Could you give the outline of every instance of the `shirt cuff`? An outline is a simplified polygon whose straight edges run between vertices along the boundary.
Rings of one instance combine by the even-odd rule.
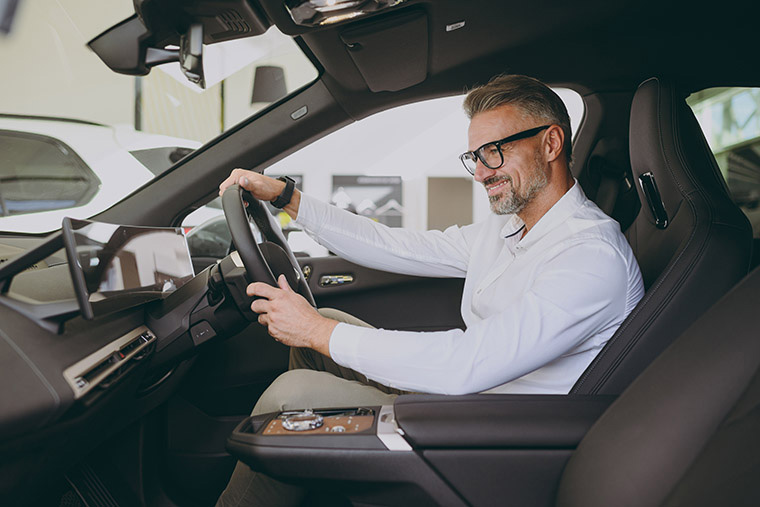
[[[299,207],[297,217],[293,222],[308,230],[317,231],[319,220],[315,219],[315,215],[318,215],[315,205],[314,198],[305,193],[301,192]],[[316,204],[320,204],[318,200]]]
[[[366,328],[345,323],[340,323],[333,329],[329,343],[329,350],[331,358],[337,363],[345,367],[356,369],[356,365],[361,332],[368,330]]]

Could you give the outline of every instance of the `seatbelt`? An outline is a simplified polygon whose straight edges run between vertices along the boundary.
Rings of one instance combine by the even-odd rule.
[[[627,149],[627,143],[619,138],[604,138],[598,141],[589,159],[589,171],[592,175],[598,171],[600,180],[595,199],[597,206],[608,215],[612,216],[618,197],[621,192],[621,185],[626,184],[622,191],[628,191],[631,187],[631,183],[628,179],[628,170],[630,166]]]

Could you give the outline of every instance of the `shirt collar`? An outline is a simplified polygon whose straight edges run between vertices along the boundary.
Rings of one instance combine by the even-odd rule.
[[[576,179],[574,184],[539,220],[525,235],[520,242],[520,248],[524,250],[539,240],[555,227],[563,222],[579,208],[584,205],[587,199]],[[515,235],[522,230],[525,226],[524,222],[517,215],[513,214],[509,218],[501,230],[501,237],[506,239]]]
[[[524,230],[525,224],[519,216],[512,214],[505,218],[507,218],[506,222],[502,228],[500,234],[502,238],[507,239],[512,237]]]

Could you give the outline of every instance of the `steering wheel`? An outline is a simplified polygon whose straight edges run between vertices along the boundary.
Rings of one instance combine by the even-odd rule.
[[[222,194],[222,206],[232,239],[250,280],[264,282],[276,287],[279,274],[284,274],[291,288],[305,298],[312,306],[316,306],[312,293],[298,263],[279,226],[264,204],[239,185],[232,185]],[[264,242],[258,244],[255,239],[248,220],[249,214],[264,238]]]

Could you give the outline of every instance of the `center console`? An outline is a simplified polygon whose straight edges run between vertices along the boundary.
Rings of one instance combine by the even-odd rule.
[[[349,498],[353,505],[415,505],[503,505],[506,497],[513,505],[548,506],[554,504],[555,490],[545,485],[557,482],[565,464],[588,430],[615,398],[604,396],[548,395],[471,395],[463,396],[407,395],[396,398],[394,405],[289,411],[253,416],[243,421],[228,439],[227,450],[253,469],[287,482],[295,482],[308,488],[332,489]]]
[[[394,420],[393,405],[352,408],[288,411],[251,417],[240,424],[233,434],[233,442],[240,444],[245,450],[245,445],[254,446],[297,448],[354,449],[400,451],[412,451],[411,447],[404,438],[404,434]]]
[[[244,463],[273,477],[286,479],[297,477],[300,484],[321,489],[333,489],[349,495],[354,505],[465,505],[462,501],[411,447],[395,420],[393,405],[359,407],[344,409],[321,409],[272,413],[248,418],[238,426],[228,440],[228,450]],[[387,502],[376,503],[380,485]],[[394,498],[404,498],[400,504]]]

